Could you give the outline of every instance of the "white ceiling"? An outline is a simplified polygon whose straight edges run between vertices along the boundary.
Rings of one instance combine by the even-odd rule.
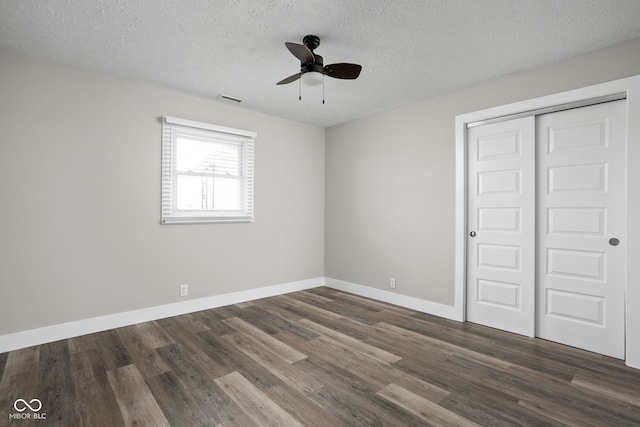
[[[0,0],[0,46],[62,63],[177,89],[212,98],[222,93],[244,100],[242,107],[324,127],[333,125],[463,88],[500,76],[578,55],[640,36],[640,0],[248,0]],[[283,46],[286,41],[301,43],[306,34],[317,34],[322,41],[316,52],[324,57],[325,63],[350,62],[361,64],[364,70],[356,81],[326,78],[326,104],[322,104],[322,87],[302,87],[302,101],[298,100],[299,83],[277,86],[276,82],[299,71],[299,61]]]

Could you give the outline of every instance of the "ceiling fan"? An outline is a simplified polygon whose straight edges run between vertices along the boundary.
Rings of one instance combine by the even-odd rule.
[[[314,53],[314,50],[320,45],[320,37],[313,35],[308,35],[303,38],[303,45],[286,41],[285,45],[292,54],[300,60],[301,66],[300,72],[284,79],[277,83],[277,85],[282,85],[290,83],[300,79],[302,84],[313,86],[323,84],[324,80],[324,75],[335,78],[342,79],[356,79],[359,75],[362,69],[361,65],[348,63],[337,63],[323,66],[323,57]]]

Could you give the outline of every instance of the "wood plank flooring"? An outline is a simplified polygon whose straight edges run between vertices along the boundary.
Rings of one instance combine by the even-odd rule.
[[[625,367],[624,362],[537,339],[531,339],[476,325],[450,321],[327,288],[315,289],[169,318],[0,354],[0,426],[260,426],[524,426],[611,426],[640,425],[640,371]],[[40,399],[45,420],[15,419],[15,399]]]

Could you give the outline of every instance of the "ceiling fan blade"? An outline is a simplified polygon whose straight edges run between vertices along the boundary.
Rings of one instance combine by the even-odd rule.
[[[287,84],[293,82],[297,80],[301,77],[302,73],[297,73],[282,80],[275,85],[280,85]]]
[[[312,52],[306,46],[299,44],[288,42],[284,43],[291,53],[295,56],[304,64],[314,64],[314,56]]]
[[[356,79],[359,75],[362,69],[362,65],[347,63],[338,63],[334,64],[330,64],[324,67],[324,71],[326,75],[336,78],[341,79]]]

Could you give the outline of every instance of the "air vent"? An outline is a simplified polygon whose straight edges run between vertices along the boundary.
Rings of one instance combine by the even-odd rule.
[[[243,100],[227,95],[223,94],[219,94],[217,98],[221,100],[222,100],[235,103],[239,103],[243,102]]]

